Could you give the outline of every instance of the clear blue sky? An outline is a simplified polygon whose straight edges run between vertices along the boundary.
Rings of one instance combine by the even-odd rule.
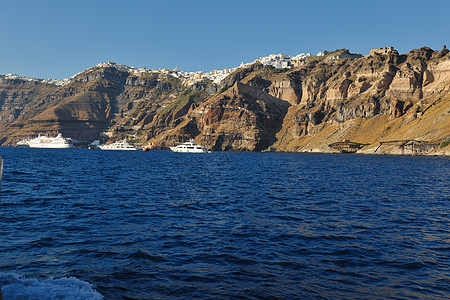
[[[444,44],[450,44],[450,0],[388,0],[333,1],[319,0],[302,1],[298,0],[157,0],[0,0],[0,74],[14,73],[27,77],[64,79],[101,62],[111,61],[122,64],[151,69],[177,67],[181,70],[191,71],[220,69],[238,66],[242,62],[250,62],[259,57],[280,53],[292,55],[305,52],[315,54],[320,51],[347,48],[354,53],[367,54],[372,47],[394,46],[401,54],[424,45],[439,51]]]

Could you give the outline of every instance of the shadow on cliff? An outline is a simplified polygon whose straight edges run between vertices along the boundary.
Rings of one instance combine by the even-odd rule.
[[[281,130],[281,126],[291,104],[289,102],[273,97],[256,85],[246,84],[240,81],[236,81],[233,86],[224,92],[208,99],[192,112],[189,118],[194,119],[199,128],[201,141],[214,150],[219,151],[227,150],[252,151],[258,151],[266,149],[275,143],[277,132]]]

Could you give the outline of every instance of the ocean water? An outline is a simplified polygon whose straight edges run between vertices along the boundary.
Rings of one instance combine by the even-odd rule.
[[[429,157],[272,153],[245,153],[219,152],[207,154],[185,154],[166,151],[107,151],[80,149],[36,149],[0,148],[4,163],[0,217],[0,283],[5,299],[395,299],[450,299],[450,157]]]

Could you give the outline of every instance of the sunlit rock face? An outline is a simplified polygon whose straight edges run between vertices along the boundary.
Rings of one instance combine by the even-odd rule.
[[[387,138],[443,140],[448,134],[450,75],[450,55],[445,46],[440,52],[424,47],[402,55],[394,51],[383,54],[376,53],[363,57],[348,58],[306,56],[289,68],[277,68],[257,62],[227,71],[215,71],[208,74],[192,73],[170,70],[145,70],[108,63],[91,68],[63,82],[32,80],[9,74],[0,77],[0,140],[3,145],[13,145],[21,138],[44,133],[62,132],[65,136],[86,141],[101,138],[117,139],[128,137],[141,144],[151,143],[157,148],[165,148],[192,138],[210,148],[218,150],[256,151],[270,149],[282,151],[326,151],[326,145],[344,137],[371,144]]]

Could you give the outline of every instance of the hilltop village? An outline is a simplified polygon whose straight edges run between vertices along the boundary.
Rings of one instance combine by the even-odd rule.
[[[169,75],[183,80],[183,83],[189,86],[204,80],[209,80],[217,84],[224,80],[227,76],[239,69],[245,68],[257,63],[261,63],[262,65],[282,69],[301,66],[307,58],[313,56],[309,53],[303,53],[293,56],[282,54],[274,54],[264,57],[257,58],[253,62],[247,63],[242,62],[238,67],[228,68],[221,70],[213,70],[208,72],[200,71],[182,71],[177,68],[173,69],[148,69],[143,67],[139,68],[132,66],[128,66],[112,62],[100,63],[95,66],[74,75],[70,78],[61,80],[55,79],[42,79],[23,77],[16,74],[8,74],[4,75],[4,79],[18,79],[31,82],[39,82],[63,86],[69,84],[78,74],[97,68],[112,68],[138,76],[152,73]],[[340,49],[328,59],[335,59],[348,58],[353,59],[363,57],[359,54],[352,54],[346,49]],[[320,52],[315,56],[320,57],[325,56],[326,52]]]
[[[275,68],[289,68],[293,66],[297,66],[308,57],[310,57],[311,53],[302,53],[295,56],[291,56],[284,54],[270,55],[266,57],[261,57],[250,63],[241,63],[240,66],[221,70],[213,70],[209,72],[197,71],[190,72],[178,70],[178,68],[172,69],[151,69],[131,67],[114,63],[114,62],[101,63],[94,67],[99,67],[103,68],[112,67],[124,72],[127,72],[136,76],[140,76],[151,73],[156,73],[169,75],[183,80],[183,82],[187,87],[204,80],[209,80],[214,83],[218,84],[231,74],[239,69],[245,68],[257,63],[260,63],[265,66],[271,66]],[[317,55],[320,56],[324,56],[322,52]]]

